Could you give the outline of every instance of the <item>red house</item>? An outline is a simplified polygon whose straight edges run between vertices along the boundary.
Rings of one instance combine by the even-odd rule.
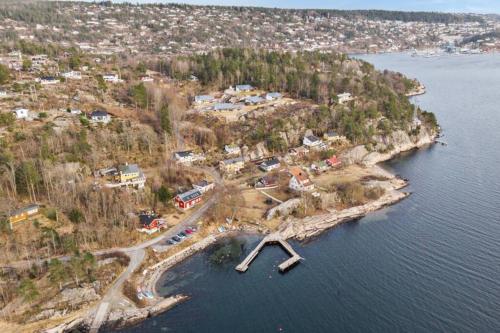
[[[326,163],[331,167],[335,167],[340,165],[341,163],[340,159],[337,158],[336,155],[333,155],[332,157],[326,160]]]
[[[162,228],[165,223],[165,220],[158,217],[158,215],[154,213],[141,213],[139,216],[140,229],[153,230],[157,230]]]
[[[174,203],[177,208],[184,210],[186,210],[194,206],[202,201],[202,195],[200,191],[196,189],[193,189],[189,191],[184,193],[178,194],[174,199]]]

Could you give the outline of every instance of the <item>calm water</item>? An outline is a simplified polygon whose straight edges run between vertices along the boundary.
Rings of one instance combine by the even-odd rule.
[[[167,274],[159,287],[164,294],[183,292],[191,295],[192,299],[168,312],[122,332],[435,332],[500,332],[500,55],[452,56],[441,58],[414,58],[404,55],[377,55],[363,57],[382,69],[392,69],[420,79],[428,89],[428,93],[415,99],[423,108],[435,112],[444,130],[447,147],[435,146],[402,156],[386,166],[410,180],[412,196],[400,203],[356,222],[339,227],[306,244],[292,244],[306,260],[285,275],[279,274],[275,266],[286,257],[280,248],[267,247],[244,275],[234,271],[235,262],[219,265],[209,264],[208,252],[196,256]],[[258,239],[245,239],[245,251],[250,248]]]

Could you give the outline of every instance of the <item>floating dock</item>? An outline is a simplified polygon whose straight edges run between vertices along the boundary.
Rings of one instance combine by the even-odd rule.
[[[250,252],[249,254],[235,269],[240,272],[246,272],[248,269],[252,261],[255,259],[262,249],[264,247],[268,244],[279,244],[291,257],[285,261],[278,266],[280,271],[284,272],[299,262],[303,258],[299,256],[297,252],[291,247],[291,245],[280,237],[274,234],[272,234],[267,236],[257,245],[255,249]]]

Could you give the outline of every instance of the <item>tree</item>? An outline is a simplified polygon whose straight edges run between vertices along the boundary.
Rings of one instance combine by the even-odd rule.
[[[79,285],[81,279],[85,272],[83,265],[82,267],[81,257],[79,253],[78,253],[71,257],[71,258],[69,262],[70,267],[73,278],[76,285]]]
[[[170,135],[172,134],[172,128],[170,118],[170,114],[168,105],[164,105],[160,110],[159,112],[160,126],[163,131]]]
[[[0,64],[0,84],[4,84],[7,83],[10,79],[10,71],[8,67],[2,64]]]
[[[62,262],[60,260],[56,259],[52,259],[49,263],[48,267],[49,279],[52,282],[58,284],[60,291],[62,288],[62,283],[68,278],[68,274],[66,269]]]
[[[146,108],[148,104],[148,98],[146,89],[145,85],[141,82],[130,89],[130,94],[132,97],[137,106],[141,108]]]
[[[28,278],[24,278],[21,282],[18,288],[18,290],[19,294],[23,297],[24,301],[31,303],[33,301],[39,296],[39,293],[37,288],[35,284],[32,280]]]
[[[79,209],[75,208],[74,208],[69,212],[68,217],[70,221],[76,224],[80,223],[83,219],[84,218],[83,214]]]
[[[171,192],[163,185],[162,185],[158,190],[156,193],[159,201],[165,204],[170,200],[174,197],[173,196]]]
[[[81,259],[81,265],[83,270],[87,276],[90,283],[94,280],[93,276],[93,272],[97,266],[97,262],[93,254],[89,252],[85,252],[82,258]]]
[[[75,70],[79,69],[81,62],[80,57],[77,55],[72,55],[69,59],[68,63],[69,67],[73,70]]]
[[[22,63],[22,69],[23,71],[27,71],[31,69],[32,65],[32,61],[29,59],[24,59]]]

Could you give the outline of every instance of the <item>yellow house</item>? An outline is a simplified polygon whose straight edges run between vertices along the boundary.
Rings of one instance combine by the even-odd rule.
[[[137,164],[125,164],[127,165],[120,166],[119,169],[119,173],[118,177],[120,182],[124,182],[131,181],[140,177],[141,171]]]
[[[31,205],[18,209],[12,212],[11,213],[9,217],[9,221],[12,227],[13,224],[23,221],[27,219],[32,216],[37,215],[39,211],[39,205],[35,204],[31,204]]]

